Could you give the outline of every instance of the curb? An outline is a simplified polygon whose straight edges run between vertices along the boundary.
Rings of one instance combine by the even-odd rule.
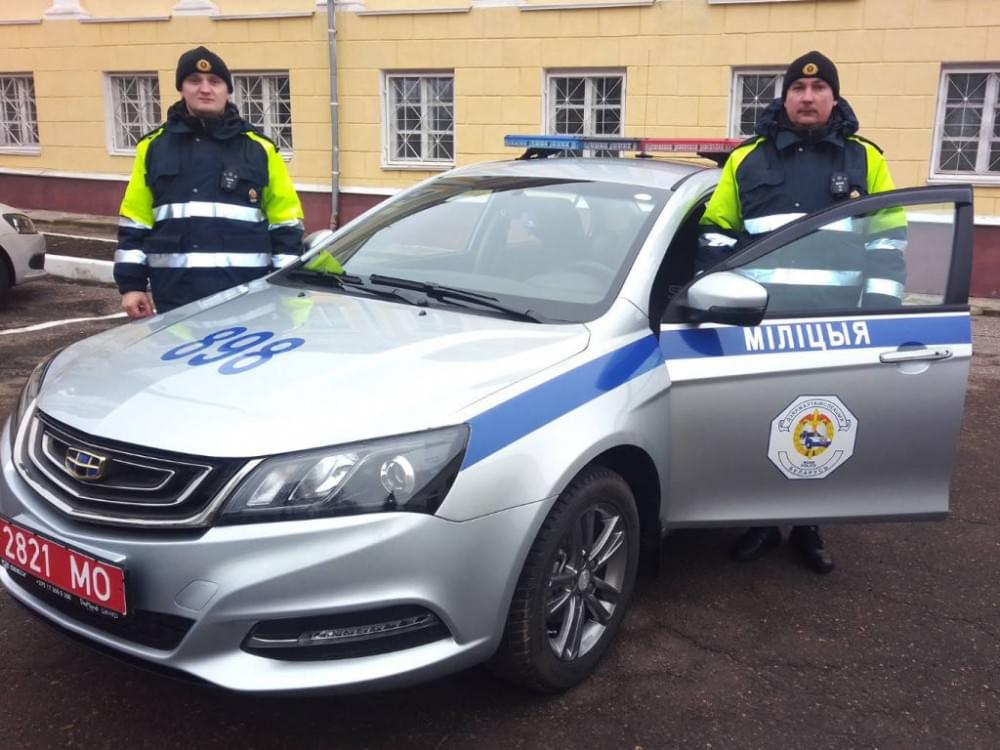
[[[45,270],[52,275],[73,280],[88,281],[113,284],[113,262],[57,255],[46,255],[45,264]]]

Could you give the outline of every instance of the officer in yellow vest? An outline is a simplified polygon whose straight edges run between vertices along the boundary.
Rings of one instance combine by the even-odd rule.
[[[857,135],[858,121],[847,101],[840,96],[838,71],[832,60],[814,50],[792,62],[784,75],[781,97],[772,102],[756,125],[756,134],[733,151],[724,166],[721,179],[702,216],[696,267],[700,273],[716,265],[745,244],[797,218],[847,199],[895,189],[881,150],[875,144]],[[901,303],[905,279],[905,216],[900,209],[889,209],[870,223],[874,231],[864,235],[830,232],[834,240],[807,256],[796,255],[793,266],[781,268],[782,253],[774,253],[773,267],[755,267],[753,277],[769,288],[773,309],[893,308]],[[829,574],[834,565],[816,526],[797,526],[789,538],[810,570]],[[733,554],[737,560],[754,560],[782,541],[777,527],[751,528],[735,542]]]
[[[138,142],[132,174],[121,205],[114,273],[125,311],[132,320],[150,316],[259,277],[296,259],[302,253],[303,215],[301,204],[276,146],[241,117],[229,98],[233,88],[232,76],[223,59],[203,46],[181,54],[176,71],[176,86],[182,98],[169,109],[166,123]]]

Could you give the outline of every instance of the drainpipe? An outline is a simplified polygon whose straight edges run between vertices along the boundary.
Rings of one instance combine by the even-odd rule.
[[[331,144],[331,211],[329,225],[331,229],[337,228],[339,223],[339,179],[340,175],[339,166],[340,161],[339,144],[339,122],[338,77],[336,47],[335,0],[326,0],[327,9],[330,86]]]

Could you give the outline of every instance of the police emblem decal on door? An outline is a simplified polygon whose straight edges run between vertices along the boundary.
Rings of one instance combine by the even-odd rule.
[[[771,423],[768,457],[788,479],[824,479],[853,455],[858,420],[837,396],[799,396],[782,411]]]

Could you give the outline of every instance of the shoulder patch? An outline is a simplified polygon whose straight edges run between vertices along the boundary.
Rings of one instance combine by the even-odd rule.
[[[869,145],[876,149],[880,154],[884,153],[883,149],[876,143],[860,135],[855,134],[849,137],[849,138]]]

